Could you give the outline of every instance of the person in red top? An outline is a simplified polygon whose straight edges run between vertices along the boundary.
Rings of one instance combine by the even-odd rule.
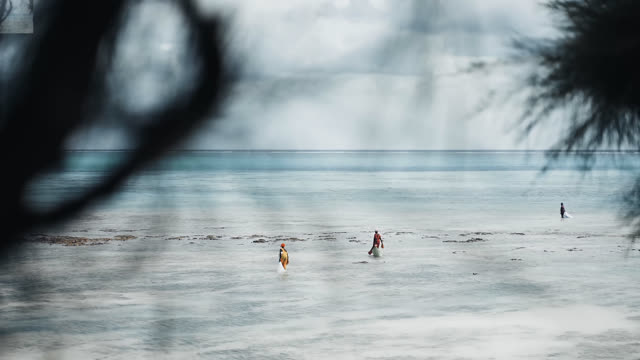
[[[375,232],[373,239],[373,243],[372,247],[368,253],[370,256],[372,253],[374,248],[376,247],[380,248],[378,247],[384,248],[384,245],[381,236],[376,229]]]

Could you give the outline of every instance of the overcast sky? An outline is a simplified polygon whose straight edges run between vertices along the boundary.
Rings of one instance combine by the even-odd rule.
[[[221,118],[199,132],[185,147],[201,149],[508,149],[517,148],[539,149],[551,146],[557,130],[547,129],[522,140],[520,132],[511,130],[521,109],[521,104],[515,102],[503,103],[499,95],[510,87],[517,72],[510,68],[493,67],[491,71],[465,72],[471,64],[481,61],[492,63],[511,56],[510,41],[517,36],[540,37],[552,34],[548,11],[535,0],[313,0],[279,0],[275,1],[247,0],[200,0],[205,10],[225,13],[231,25],[230,41],[237,59],[242,61],[242,74]],[[109,136],[101,136],[102,140],[85,137],[75,143],[79,147],[121,147],[122,143],[109,145]],[[151,11],[153,21],[159,23],[172,17],[171,11]],[[168,54],[177,50],[174,42],[158,40],[160,48]]]

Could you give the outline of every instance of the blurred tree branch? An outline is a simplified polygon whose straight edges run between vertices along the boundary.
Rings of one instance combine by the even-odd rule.
[[[176,1],[190,29],[190,41],[199,66],[197,80],[188,92],[142,115],[148,119],[141,128],[132,130],[137,143],[127,160],[91,189],[77,198],[65,201],[53,209],[43,211],[30,208],[25,202],[26,187],[37,176],[60,165],[64,156],[65,142],[80,127],[97,121],[97,112],[109,104],[107,100],[96,103],[96,94],[102,95],[96,87],[106,75],[99,64],[110,61],[100,56],[112,57],[121,14],[130,5],[130,1],[118,0],[103,2],[89,2],[76,0],[51,1],[40,9],[36,6],[35,20],[39,29],[28,41],[20,65],[4,88],[12,90],[2,100],[0,116],[0,160],[8,170],[4,186],[0,189],[2,201],[0,215],[5,225],[6,235],[0,241],[0,250],[5,250],[20,243],[22,234],[38,227],[63,221],[77,214],[91,204],[115,191],[130,176],[182,140],[220,108],[232,80],[225,63],[224,30],[220,19],[201,14],[192,1]],[[120,116],[133,118],[142,116],[120,112]]]
[[[525,130],[529,131],[545,120],[555,110],[570,110],[570,129],[557,150],[595,150],[603,146],[614,146],[620,149],[627,147],[637,148],[640,131],[639,123],[640,111],[640,94],[637,90],[640,83],[640,38],[637,28],[637,18],[640,14],[640,2],[629,0],[553,0],[546,4],[560,19],[560,37],[544,41],[520,41],[517,45],[525,57],[532,58],[537,65],[527,78],[527,90],[531,91],[527,100],[526,125]]]
[[[564,111],[569,114],[561,119],[569,121],[568,129],[558,146],[549,153],[554,158],[575,150],[596,150],[605,147],[614,147],[619,150],[637,150],[640,138],[640,57],[640,33],[636,22],[640,15],[640,2],[632,0],[552,0],[545,4],[558,18],[558,29],[561,33],[556,38],[540,41],[528,39],[518,41],[516,45],[523,61],[532,61],[535,65],[528,75],[524,89],[527,91],[526,110],[522,118],[526,134],[549,119],[555,111]],[[626,198],[627,211],[624,218],[637,229],[634,236],[640,235],[640,180]],[[588,151],[583,156],[593,156]]]
[[[13,4],[12,4],[11,0],[0,0],[0,24],[6,20],[9,15],[10,15],[13,8]]]

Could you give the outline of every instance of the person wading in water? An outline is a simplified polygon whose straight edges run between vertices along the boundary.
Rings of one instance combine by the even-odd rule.
[[[376,229],[375,232],[373,239],[373,243],[372,247],[368,253],[370,256],[372,253],[374,248],[378,247],[379,248],[384,248],[384,244],[380,235]]]
[[[283,243],[282,242],[281,247],[279,253],[279,263],[281,263],[283,268],[286,270],[289,263],[288,253],[286,249],[285,248],[285,244]]]

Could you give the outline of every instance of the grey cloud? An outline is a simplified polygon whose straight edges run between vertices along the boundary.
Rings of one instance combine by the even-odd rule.
[[[517,135],[506,131],[518,112],[513,106],[479,112],[488,93],[501,86],[512,74],[465,74],[460,71],[476,63],[506,56],[509,39],[515,32],[538,33],[546,20],[533,10],[537,5],[535,1],[513,3],[506,0],[476,1],[385,1],[346,1],[301,2],[281,2],[274,8],[255,2],[243,2],[235,9],[237,38],[243,39],[237,51],[248,58],[245,76],[227,108],[223,120],[201,134],[190,146],[200,148],[213,148],[322,149],[333,148],[432,149],[451,148],[474,149],[544,147],[550,137],[543,137],[520,143]]]
[[[200,133],[187,147],[202,148],[382,148],[395,149],[490,148],[543,147],[548,137],[519,143],[516,135],[504,132],[518,112],[513,107],[477,112],[491,89],[500,86],[511,74],[468,74],[459,72],[475,63],[499,59],[507,55],[509,38],[515,33],[544,34],[547,20],[535,1],[486,0],[408,1],[372,0],[313,1],[301,0],[276,1],[222,0],[200,0],[205,10],[227,14],[232,25],[231,40],[234,57],[240,60],[242,67],[241,77],[220,120]],[[164,88],[150,80],[132,92],[163,95]],[[158,9],[145,14],[148,21],[160,23],[171,16],[166,10]],[[189,59],[178,59],[165,64],[167,70],[180,75]],[[139,59],[124,57],[123,63],[131,68],[143,66]],[[186,40],[177,38],[173,42],[179,47]],[[124,96],[122,101],[133,98],[134,102],[145,98]],[[166,38],[174,36],[160,32]],[[168,59],[160,52],[160,59]]]

